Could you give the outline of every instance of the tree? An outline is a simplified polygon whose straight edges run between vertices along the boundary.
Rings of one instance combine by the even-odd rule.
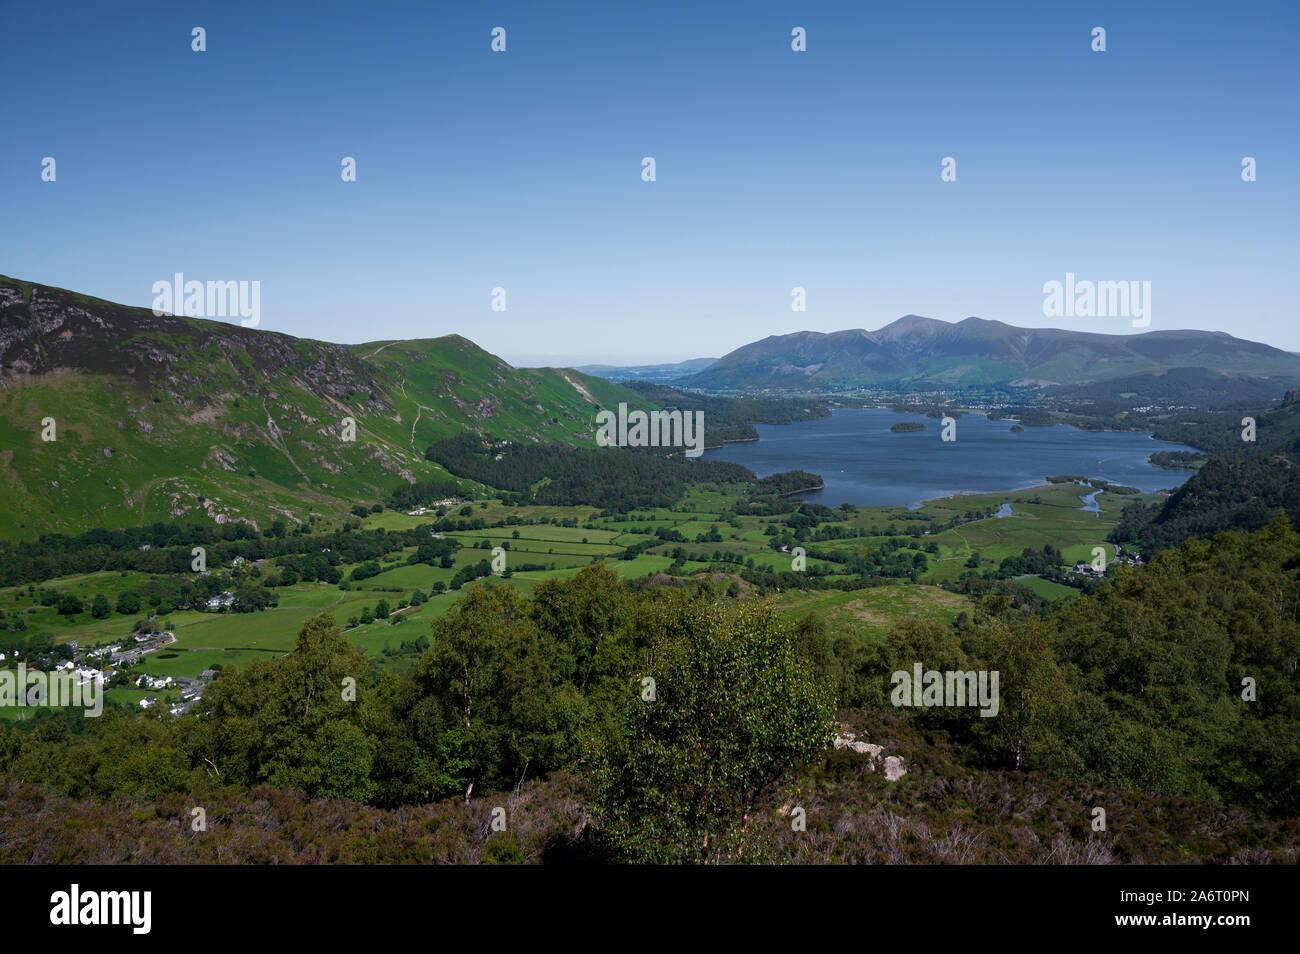
[[[250,786],[265,782],[280,788],[299,788],[310,797],[343,797],[366,802],[375,789],[370,777],[377,743],[365,731],[372,710],[359,698],[368,666],[365,658],[338,629],[332,616],[324,615],[309,619],[301,626],[293,651],[278,660],[256,660],[242,670],[224,675],[205,691],[201,702],[207,713],[190,728],[189,747],[199,763],[213,768],[224,782]]]
[[[390,615],[390,606],[386,599],[380,599],[376,605],[374,613],[376,619],[383,620],[387,620]]]
[[[96,594],[92,601],[91,610],[92,617],[96,619],[104,619],[109,617],[112,612],[111,606],[106,596],[102,594]]]
[[[747,604],[731,609],[699,600],[680,600],[661,617],[663,636],[654,643],[646,676],[653,680],[653,700],[646,699],[644,681],[628,687],[625,731],[603,747],[593,770],[594,798],[602,836],[614,854],[634,862],[717,862],[756,858],[762,847],[753,816],[763,798],[792,775],[797,766],[824,753],[833,737],[834,701],[829,685],[815,678],[796,651],[794,636],[770,604]]]
[[[117,601],[116,610],[119,614],[126,615],[134,615],[139,612],[141,605],[139,594],[134,591],[128,591],[121,594]]]
[[[577,755],[584,712],[582,697],[554,665],[555,651],[528,616],[526,603],[513,587],[473,587],[441,617],[433,622],[431,647],[420,660],[415,677],[418,692],[432,708],[426,719],[442,728],[438,745],[464,759],[463,780],[466,787],[508,789],[528,773],[543,774],[569,764]]]

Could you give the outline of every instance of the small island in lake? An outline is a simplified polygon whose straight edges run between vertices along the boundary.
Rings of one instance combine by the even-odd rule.
[[[891,426],[890,431],[896,433],[911,433],[925,430],[925,424],[918,422],[900,422]]]
[[[1199,470],[1209,458],[1206,454],[1197,452],[1179,451],[1158,451],[1148,456],[1148,463],[1158,467],[1174,470]]]
[[[1010,428],[1010,432],[1015,433],[1023,433],[1025,430],[1025,428],[1017,423]]]

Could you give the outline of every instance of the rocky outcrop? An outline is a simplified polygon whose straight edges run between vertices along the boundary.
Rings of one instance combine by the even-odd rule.
[[[855,732],[845,725],[841,725],[833,741],[834,750],[847,750],[867,757],[869,770],[876,771],[882,768],[888,781],[895,781],[907,773],[906,760],[899,756],[885,755],[883,747],[879,745],[860,740]]]

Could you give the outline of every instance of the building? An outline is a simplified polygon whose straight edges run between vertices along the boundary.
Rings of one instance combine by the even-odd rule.
[[[164,689],[175,685],[175,679],[172,677],[156,677],[143,674],[137,678],[135,685],[139,688],[146,688],[158,690]]]

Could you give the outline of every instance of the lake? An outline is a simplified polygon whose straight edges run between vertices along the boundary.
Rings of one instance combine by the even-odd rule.
[[[1009,430],[1014,422],[967,413],[956,420],[956,441],[941,441],[942,421],[919,414],[900,414],[887,409],[834,409],[830,418],[784,425],[756,425],[760,441],[728,444],[704,453],[705,458],[737,462],[762,475],[798,469],[820,474],[826,482],[826,490],[801,495],[807,500],[831,506],[847,503],[863,506],[918,505],[922,500],[965,492],[994,492],[1042,485],[1048,475],[1071,474],[1098,478],[1150,492],[1182,485],[1192,472],[1160,469],[1147,463],[1147,457],[1157,450],[1196,450],[1185,445],[1155,441],[1145,434],[1085,431],[1068,426],[1027,427],[1019,434]],[[921,422],[926,430],[912,433],[892,433],[889,427],[900,422]]]

